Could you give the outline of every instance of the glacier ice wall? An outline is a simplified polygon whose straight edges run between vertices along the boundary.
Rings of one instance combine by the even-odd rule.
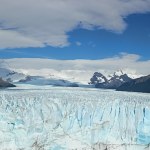
[[[4,149],[17,150],[21,149],[30,150],[30,149],[37,150],[91,150],[139,150],[149,150],[150,138],[150,95],[148,94],[120,92],[105,90],[101,90],[78,88],[58,88],[54,87],[46,90],[6,90],[0,91],[0,149]]]

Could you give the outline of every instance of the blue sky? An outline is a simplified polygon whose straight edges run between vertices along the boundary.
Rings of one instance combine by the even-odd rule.
[[[62,47],[57,44],[58,43],[47,44],[47,38],[43,43],[48,46],[41,46],[40,44],[36,46],[22,46],[17,46],[15,42],[15,46],[2,47],[0,50],[0,58],[39,58],[62,59],[99,59],[112,57],[121,53],[135,54],[140,55],[142,60],[146,60],[150,59],[150,13],[146,12],[141,14],[135,13],[128,14],[124,17],[121,17],[124,22],[119,24],[118,27],[112,28],[114,27],[107,27],[107,24],[103,26],[99,23],[102,29],[98,28],[96,22],[91,30],[90,27],[84,27],[80,28],[76,26],[68,30],[66,36],[68,36],[67,42],[65,40],[64,35],[62,35],[62,39],[64,38],[63,44],[66,43],[70,43]],[[4,29],[1,25],[2,31],[17,31],[17,34],[22,33],[26,31],[25,29],[20,31],[19,29],[15,28],[11,24],[10,28]],[[23,27],[19,23],[14,26],[19,28]],[[49,30],[47,30],[46,36],[41,38],[44,39],[48,34]],[[5,28],[10,26],[7,25],[3,25]],[[128,27],[124,27],[125,24]],[[18,39],[18,45],[20,41]],[[45,27],[41,29],[43,30]],[[57,32],[54,34],[58,34]],[[145,10],[146,8],[142,9]],[[11,40],[10,38],[7,39]],[[1,20],[1,15],[0,18]],[[108,23],[109,25],[109,20]]]
[[[136,15],[132,15],[128,17],[125,19],[128,25],[127,29],[122,33],[116,33],[102,29],[89,30],[83,29],[77,29],[67,34],[69,34],[69,40],[71,44],[68,46],[61,48],[57,47],[57,48],[49,46],[42,48],[18,48],[1,50],[0,53],[0,57],[3,58],[13,58],[28,57],[32,58],[33,57],[43,58],[62,59],[99,59],[113,56],[123,52],[128,53],[138,54],[142,56],[142,59],[150,59],[150,14],[140,14]]]

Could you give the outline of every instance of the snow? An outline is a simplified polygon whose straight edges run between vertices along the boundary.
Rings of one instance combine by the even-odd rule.
[[[54,76],[55,75],[50,75],[46,77],[42,76],[34,76],[26,75],[22,73],[19,73],[9,69],[5,68],[0,68],[0,77],[2,77],[2,79],[13,83],[14,84],[22,84],[27,83],[25,84],[40,85],[49,85],[66,86],[71,86],[75,85],[84,86],[83,84],[76,82],[65,80],[61,77],[62,78],[58,77]],[[41,75],[40,72],[39,74]]]
[[[74,84],[78,84],[76,83],[67,81],[62,79],[48,78],[43,77],[39,76],[30,76],[29,79],[25,80],[26,81],[23,80],[15,84],[22,84],[26,83],[24,84],[37,85],[47,85],[62,86],[70,86]]]
[[[111,150],[142,150],[149,149],[150,137],[150,94],[119,92],[111,90],[102,90],[86,88],[55,87],[45,86],[40,86],[26,85],[25,89],[22,87],[10,88],[7,90],[0,90],[0,148],[13,150],[22,149],[30,150],[31,149],[35,150],[39,149],[48,150],[70,150],[75,149],[80,150],[84,149],[89,150],[93,149],[100,150]]]
[[[120,76],[124,74],[122,70],[116,70],[118,71],[114,72],[115,77],[116,76]]]
[[[0,68],[0,77],[1,77],[5,80],[11,80],[13,82],[17,82],[22,79],[25,79],[26,75],[22,74],[23,73],[18,73],[6,68]]]
[[[104,83],[106,81],[101,77],[97,77],[97,80],[101,82],[99,83]]]
[[[141,77],[145,75],[140,75],[132,74],[128,74],[128,78],[129,77],[133,79],[136,79]]]

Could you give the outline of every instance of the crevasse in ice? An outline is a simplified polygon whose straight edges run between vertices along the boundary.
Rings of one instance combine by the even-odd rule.
[[[93,149],[98,150],[149,150],[150,138],[150,94],[119,92],[108,90],[98,90],[82,88],[60,88],[52,87],[46,90],[38,89],[40,90],[4,90],[0,91],[0,149],[7,149],[16,150],[20,149],[31,150],[29,149],[38,150],[83,150],[89,150]]]

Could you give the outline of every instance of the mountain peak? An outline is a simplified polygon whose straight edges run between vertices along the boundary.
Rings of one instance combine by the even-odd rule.
[[[107,82],[107,78],[101,73],[100,72],[96,72],[92,75],[94,76],[90,79],[90,84],[94,84],[103,83]]]
[[[90,80],[91,81],[90,84],[94,84],[96,86],[94,87],[101,88],[107,88],[114,89],[118,87],[124,83],[130,81],[131,79],[127,74],[123,73],[123,72],[121,69],[115,72],[114,73],[112,76],[105,77],[104,75],[98,72],[95,72],[93,76]]]
[[[120,69],[114,72],[114,76],[120,76],[126,74],[121,70],[123,69]]]

